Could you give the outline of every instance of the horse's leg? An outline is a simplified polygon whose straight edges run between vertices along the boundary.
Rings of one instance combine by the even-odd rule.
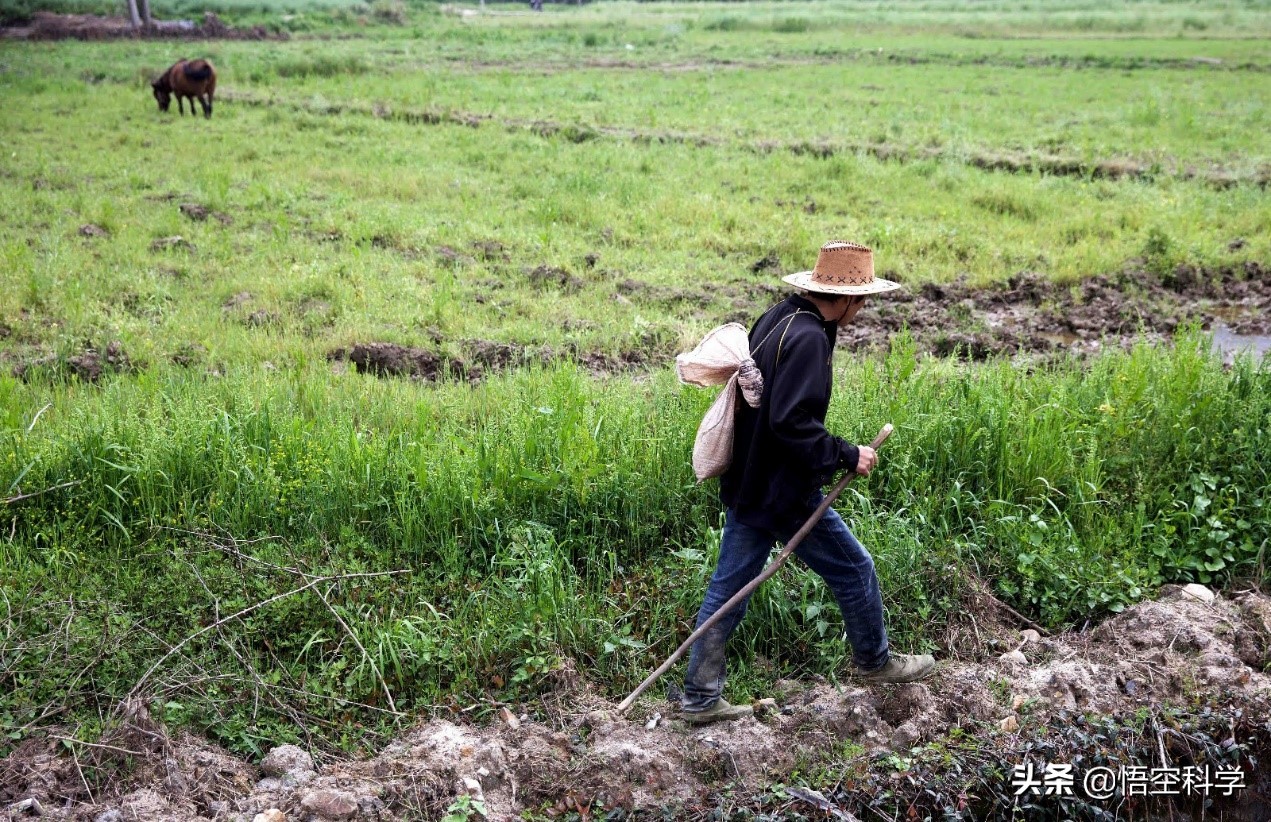
[[[210,92],[204,92],[199,98],[205,117],[206,118],[210,119],[212,111],[211,95]]]
[[[183,96],[179,92],[175,94],[178,101],[179,111],[182,117],[184,115],[184,103]]]

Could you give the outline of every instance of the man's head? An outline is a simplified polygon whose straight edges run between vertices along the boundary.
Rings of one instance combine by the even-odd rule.
[[[862,245],[843,242],[831,242],[821,247],[814,270],[784,276],[784,280],[800,289],[803,294],[817,306],[824,318],[844,326],[852,320],[864,305],[868,295],[881,293],[899,288],[897,283],[874,277],[872,250]]]
[[[836,322],[839,327],[844,327],[851,322],[867,301],[867,297],[863,295],[829,295],[805,290],[802,295],[815,305],[825,320]]]

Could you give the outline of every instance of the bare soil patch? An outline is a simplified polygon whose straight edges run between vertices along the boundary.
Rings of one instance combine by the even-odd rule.
[[[1271,338],[1271,279],[1266,268],[1249,263],[1220,271],[1204,271],[1182,265],[1164,276],[1133,267],[1118,275],[1092,277],[1072,285],[1059,285],[1039,275],[1021,274],[1001,284],[985,287],[959,282],[905,289],[875,300],[849,327],[838,332],[842,349],[857,352],[883,351],[895,335],[907,328],[918,352],[978,361],[1000,356],[1019,357],[1036,364],[1053,358],[1092,356],[1107,346],[1128,347],[1142,338],[1164,342],[1188,322],[1213,331],[1219,348],[1259,344]],[[329,360],[352,363],[359,373],[433,381],[445,377],[475,382],[496,371],[563,360],[578,363],[599,376],[667,367],[676,353],[666,340],[651,335],[616,350],[586,350],[573,345],[560,346],[479,339],[458,341],[446,355],[440,336],[429,340],[433,347],[415,347],[383,342],[364,342],[330,351]],[[721,296],[731,299],[732,311],[717,318],[748,323],[785,293],[785,289],[765,280],[783,267],[775,253],[755,261],[750,268],[765,281],[726,284],[712,289],[663,286],[627,277],[614,282],[615,300],[657,305],[670,310],[707,310]],[[565,269],[545,265],[523,271],[535,288],[558,288],[568,291],[581,287],[581,281]],[[475,251],[503,264],[507,251],[498,243],[480,243]],[[475,258],[442,246],[436,253],[460,265]],[[490,280],[488,290],[502,288],[502,281]]]
[[[1094,276],[1072,285],[1060,285],[1038,275],[1021,274],[997,286],[974,287],[962,282],[903,289],[873,301],[839,337],[840,344],[851,351],[884,347],[888,336],[907,327],[921,352],[980,360],[999,355],[1091,354],[1106,345],[1128,346],[1139,338],[1166,340],[1184,324],[1195,322],[1208,331],[1222,325],[1241,335],[1271,335],[1271,278],[1267,269],[1253,262],[1219,271],[1206,271],[1183,265],[1163,275],[1132,267],[1120,274]]]
[[[831,807],[841,813],[912,807],[919,817],[960,801],[972,812],[1011,798],[999,772],[1028,761],[1078,761],[1171,766],[1201,763],[1245,768],[1247,788],[1236,798],[1217,797],[1209,813],[1233,820],[1263,819],[1269,794],[1249,758],[1271,749],[1271,598],[1252,592],[1217,598],[1199,586],[1167,586],[1160,599],[1139,604],[1088,632],[1051,637],[1014,629],[989,611],[979,614],[979,661],[945,661],[927,683],[866,688],[853,683],[778,681],[772,698],[757,703],[757,718],[702,728],[687,727],[665,699],[644,699],[625,719],[571,668],[556,677],[558,689],[537,706],[502,706],[488,725],[474,725],[456,716],[435,717],[404,733],[370,759],[313,761],[309,753],[289,745],[275,750],[258,765],[239,760],[201,739],[169,735],[138,705],[127,706],[125,721],[93,745],[60,742],[57,732],[28,739],[0,763],[0,807],[35,801],[50,819],[247,820],[275,809],[287,819],[437,819],[460,793],[482,798],[491,820],[513,820],[524,809],[599,815],[608,809],[702,820],[718,812],[724,800],[733,808],[777,802],[805,813]],[[840,779],[832,791],[771,792],[771,784],[803,780],[819,766]],[[91,792],[81,775],[87,763],[98,782]],[[896,764],[901,755],[909,758],[909,772]]]
[[[572,274],[566,269],[559,267],[544,265],[540,265],[527,271],[527,277],[536,288],[555,287],[571,292],[579,290],[583,286],[583,281]]]
[[[28,381],[41,375],[54,379],[77,379],[84,382],[99,382],[104,376],[114,373],[130,373],[138,368],[130,358],[119,341],[110,341],[103,349],[86,342],[79,351],[63,357],[56,354],[38,355],[15,365],[12,372],[15,377]]]
[[[389,377],[405,377],[433,381],[447,373],[463,379],[465,371],[461,363],[453,363],[426,349],[410,347],[384,342],[356,343],[350,349],[339,349],[330,353],[329,358],[333,360],[346,360],[352,363],[358,373]]]
[[[587,350],[571,345],[559,347],[543,344],[526,344],[480,339],[458,341],[459,354],[447,355],[437,350],[385,342],[361,342],[329,351],[327,359],[341,367],[351,362],[357,372],[382,377],[398,377],[432,382],[444,379],[478,382],[490,374],[517,367],[549,365],[557,361],[576,362],[597,376],[643,371],[664,365],[673,358],[674,353],[654,340],[647,340],[643,346],[622,348],[616,351]],[[431,341],[439,345],[444,341],[438,336]]]
[[[180,204],[179,209],[182,214],[193,221],[200,222],[206,221],[211,216],[223,225],[230,225],[233,221],[229,215],[222,212],[214,211],[203,205],[192,202],[188,202]]]

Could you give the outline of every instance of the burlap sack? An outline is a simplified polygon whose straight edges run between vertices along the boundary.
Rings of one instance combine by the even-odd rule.
[[[693,351],[678,355],[676,359],[677,374],[682,383],[705,387],[724,383],[724,389],[705,414],[696,434],[692,457],[693,470],[699,481],[724,474],[731,462],[738,386],[750,407],[759,407],[763,386],[762,376],[750,355],[747,330],[738,323],[728,323],[711,331]]]

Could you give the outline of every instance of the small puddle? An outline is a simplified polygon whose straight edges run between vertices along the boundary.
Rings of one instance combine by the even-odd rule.
[[[1215,323],[1212,330],[1213,342],[1213,349],[1223,355],[1224,361],[1229,363],[1240,353],[1251,353],[1257,358],[1263,358],[1271,348],[1271,334],[1239,334],[1234,332],[1224,323]]]

